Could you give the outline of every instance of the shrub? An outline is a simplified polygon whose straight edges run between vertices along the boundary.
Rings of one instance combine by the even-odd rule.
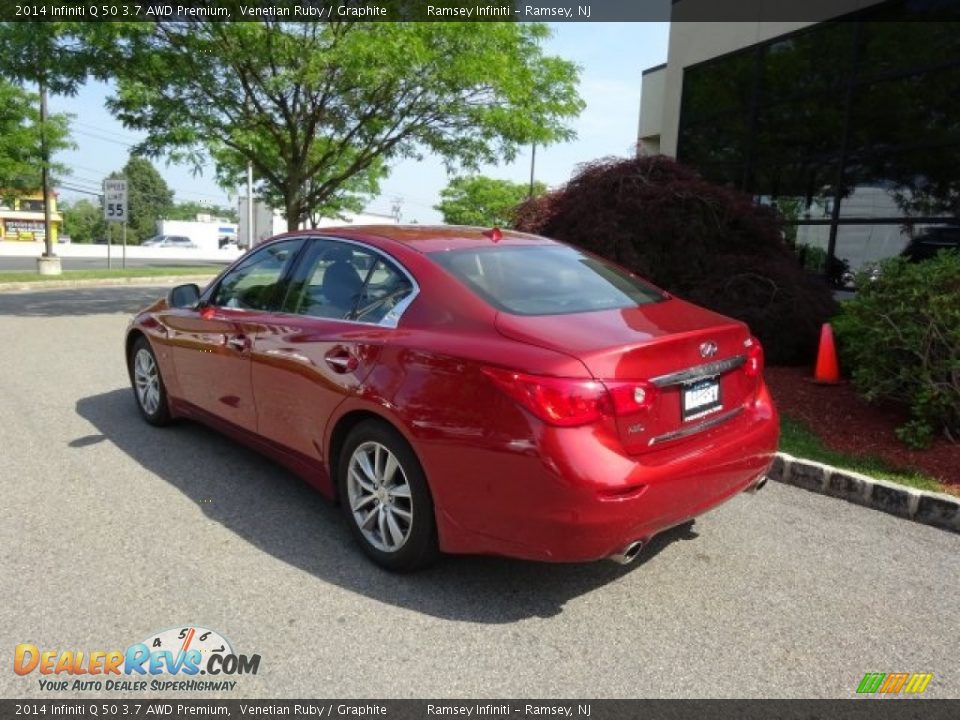
[[[914,447],[925,447],[936,433],[942,433],[955,442],[960,440],[960,253],[942,251],[936,258],[919,263],[910,263],[900,257],[885,261],[874,274],[862,273],[857,278],[858,295],[844,304],[835,324],[842,360],[851,371],[855,388],[868,400],[892,400],[909,406],[912,419],[896,431],[901,440]]]
[[[754,204],[750,196],[708,183],[693,171],[664,156],[604,160],[585,166],[564,188],[521,205],[517,214],[517,228],[555,238],[614,260],[678,296],[747,322],[764,345],[769,362],[785,364],[812,362],[820,326],[837,309],[826,282],[805,273],[783,237],[780,220],[774,210]]]

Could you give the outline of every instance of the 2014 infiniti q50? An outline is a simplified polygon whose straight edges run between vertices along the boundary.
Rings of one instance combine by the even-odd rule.
[[[159,426],[181,416],[203,422],[275,458],[342,505],[356,539],[373,561],[393,570],[410,570],[427,564],[438,552],[495,554],[547,561],[584,561],[610,557],[628,562],[654,534],[695,517],[736,494],[762,485],[778,443],[778,417],[762,377],[763,350],[745,325],[673,297],[614,264],[549,239],[517,233],[457,227],[370,227],[299,232],[280,236],[247,253],[201,292],[195,285],[179,286],[133,318],[126,337],[126,355],[137,404],[146,421]]]

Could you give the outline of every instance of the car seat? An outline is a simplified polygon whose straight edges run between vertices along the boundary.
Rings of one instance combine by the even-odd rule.
[[[324,257],[333,261],[325,270],[321,286],[324,297],[329,304],[333,306],[345,316],[353,307],[363,284],[363,279],[352,262],[353,252],[349,247],[340,246],[330,250]]]

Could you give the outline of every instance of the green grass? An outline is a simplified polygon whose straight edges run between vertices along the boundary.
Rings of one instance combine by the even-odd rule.
[[[123,269],[99,269],[67,270],[59,275],[41,275],[35,272],[11,271],[0,271],[0,283],[13,282],[17,283],[30,282],[40,283],[52,281],[98,279],[179,276],[197,275],[212,276],[222,270],[221,266],[212,265],[210,266],[196,266],[168,267],[162,266],[134,267]]]
[[[826,447],[822,440],[803,422],[787,415],[781,415],[781,427],[780,450],[791,455],[916,488],[938,492],[942,491],[942,485],[934,478],[919,472],[895,469],[887,462],[875,456],[858,456],[832,450]]]

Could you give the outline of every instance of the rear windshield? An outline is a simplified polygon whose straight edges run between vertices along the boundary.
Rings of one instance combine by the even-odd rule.
[[[518,315],[552,315],[624,308],[665,300],[661,292],[615,266],[586,255],[570,247],[553,245],[472,248],[433,252],[430,257],[499,310]]]

